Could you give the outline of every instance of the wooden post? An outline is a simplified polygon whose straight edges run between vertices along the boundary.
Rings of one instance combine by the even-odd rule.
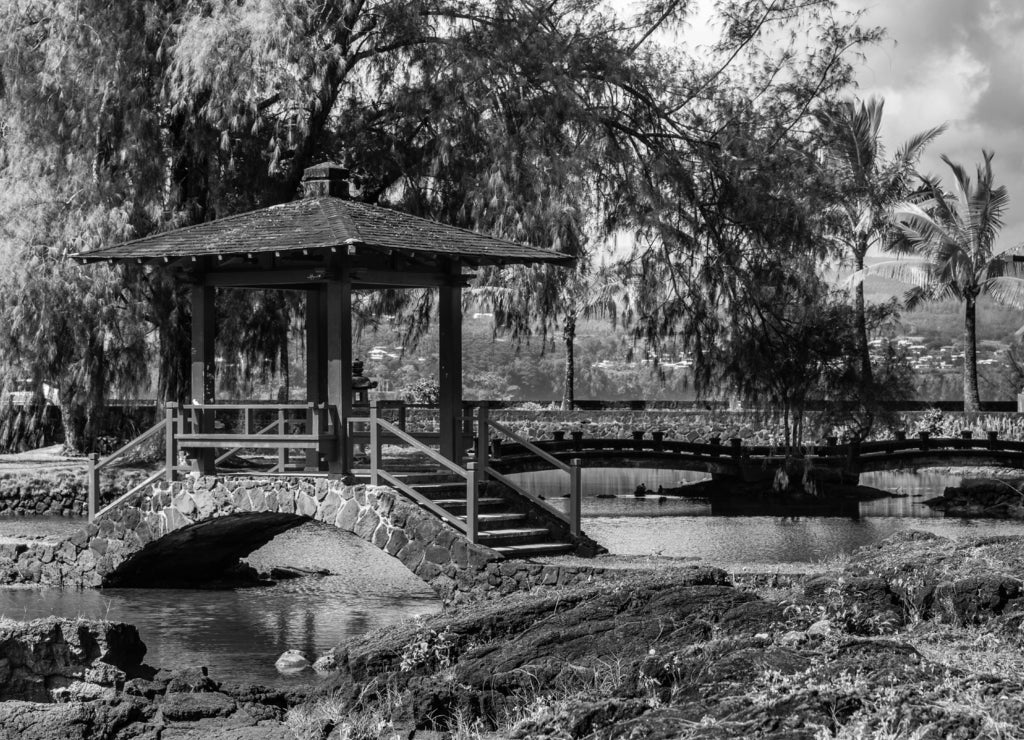
[[[94,452],[89,455],[88,486],[88,499],[87,503],[88,513],[88,521],[92,522],[95,518],[98,505],[100,487],[99,470],[97,466],[99,461],[99,454]]]
[[[477,544],[478,540],[478,490],[476,484],[477,468],[478,464],[474,461],[467,463],[466,496],[466,519],[467,537],[472,544]]]
[[[167,402],[165,409],[165,418],[166,422],[165,435],[165,479],[169,482],[173,482],[176,478],[176,473],[178,462],[178,451],[176,435],[177,411],[178,405],[174,402]]]
[[[288,450],[286,446],[282,446],[278,448],[278,462],[277,464],[278,472],[284,473],[288,462]],[[277,427],[279,435],[285,435],[287,432],[286,410],[282,409],[278,409],[278,418]]]
[[[307,290],[305,294],[306,312],[305,322],[306,340],[306,365],[307,401],[316,404],[324,403],[326,399],[325,377],[326,361],[326,324],[325,320],[326,308],[326,294],[324,290],[317,288]],[[319,471],[328,451],[320,449],[310,449],[305,452],[305,467],[307,471]],[[311,433],[311,426],[307,426],[307,433]]]
[[[577,458],[573,458],[570,462],[570,487],[568,511],[570,532],[574,537],[578,537],[581,533],[582,476],[581,475],[581,461]]]
[[[488,478],[487,469],[489,461],[490,444],[489,425],[489,406],[487,401],[481,401],[478,408],[477,424],[476,469],[476,481],[478,485],[486,482]]]
[[[440,452],[447,458],[457,463],[461,463],[462,448],[460,415],[462,410],[462,327],[461,288],[457,285],[446,285],[439,288],[438,320],[439,324],[439,414]],[[453,272],[459,270],[456,262]]]
[[[397,409],[398,427],[403,431],[407,431],[407,412],[408,410],[405,401],[400,401]]]
[[[207,405],[215,403],[215,288],[207,286],[194,284],[191,288],[191,391],[192,403]],[[197,449],[194,451],[196,470],[203,475],[213,474],[214,470],[215,449]],[[192,430],[199,433],[212,433],[214,429],[214,413],[212,409],[197,410],[198,428]]]
[[[336,476],[350,474],[352,450],[349,440],[349,420],[352,414],[352,338],[351,315],[351,281],[346,267],[341,263],[336,276],[327,282],[326,295],[326,336],[327,400],[330,405],[332,420],[336,437],[335,446],[328,457],[330,473]]]
[[[379,485],[379,468],[381,460],[381,442],[378,423],[379,413],[378,404],[378,400],[372,399],[369,403],[369,415],[370,421],[369,425],[370,443],[369,461],[370,471],[370,485]]]

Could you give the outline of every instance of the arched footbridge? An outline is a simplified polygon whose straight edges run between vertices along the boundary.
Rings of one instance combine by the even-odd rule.
[[[637,432],[629,439],[589,438],[575,432],[569,440],[558,432],[552,440],[532,440],[528,449],[524,444],[492,441],[488,465],[505,474],[551,469],[551,460],[537,454],[533,448],[543,450],[549,457],[564,463],[578,462],[581,467],[627,467],[658,468],[706,472],[719,479],[731,478],[751,482],[770,477],[787,457],[779,447],[745,444],[741,438],[692,442],[667,439],[659,432],[648,435]],[[893,470],[950,467],[988,466],[1024,469],[1024,442],[1000,439],[995,431],[976,439],[965,431],[960,437],[939,439],[924,432],[911,440],[900,434],[896,439],[856,444],[838,444],[833,441],[819,445],[809,445],[802,448],[803,458],[814,468],[836,472],[846,480],[855,481],[861,473]]]

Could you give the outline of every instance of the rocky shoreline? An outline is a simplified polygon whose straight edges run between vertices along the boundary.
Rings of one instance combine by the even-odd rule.
[[[306,696],[257,687],[219,685],[201,670],[146,676],[137,638],[130,627],[48,620],[24,625],[5,623],[0,638],[0,683],[6,692],[0,706],[0,738],[263,738],[617,738],[1024,737],[1024,536],[957,541],[910,531],[809,573],[733,575],[706,565],[625,562],[586,582],[464,603],[437,615],[356,638],[333,651],[334,673]],[[41,655],[64,668],[29,668],[24,655]],[[52,699],[40,703],[42,686]]]

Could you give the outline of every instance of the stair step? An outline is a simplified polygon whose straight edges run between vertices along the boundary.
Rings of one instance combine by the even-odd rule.
[[[502,523],[509,523],[525,521],[527,518],[526,514],[515,512],[495,512],[491,513],[478,513],[478,521],[481,525],[485,524],[490,525]],[[460,515],[459,519],[466,520],[466,515]]]
[[[508,528],[481,530],[478,533],[480,543],[492,548],[499,545],[518,545],[550,542],[552,535],[546,528],[523,527],[521,528]]]
[[[464,479],[448,471],[418,471],[416,472],[396,472],[394,476],[405,482],[414,486],[418,486],[422,484],[434,484],[457,483],[464,487],[465,483]]]
[[[465,497],[461,498],[441,499],[433,499],[434,503],[441,507],[451,511],[460,506],[464,513],[466,502]],[[508,504],[505,499],[498,497],[480,497],[478,500],[478,507],[493,507]]]
[[[414,488],[420,494],[431,498],[436,495],[445,494],[450,494],[456,492],[460,492],[465,496],[466,486],[466,482],[463,480],[443,483],[412,483],[405,481]]]
[[[493,549],[508,558],[537,557],[551,555],[567,554],[575,550],[575,546],[570,543],[552,542],[497,546]]]

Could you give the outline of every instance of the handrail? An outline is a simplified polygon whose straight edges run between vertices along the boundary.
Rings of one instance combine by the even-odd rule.
[[[559,519],[567,523],[572,536],[577,537],[581,536],[582,482],[580,459],[574,457],[568,465],[531,442],[513,432],[504,425],[492,420],[489,413],[489,404],[485,401],[478,405],[477,419],[478,433],[476,460],[478,466],[476,470],[478,482],[482,482],[492,475],[521,495],[541,506]],[[528,451],[569,475],[568,511],[564,513],[542,502],[539,498],[532,495],[495,470],[488,462],[490,453],[490,428],[492,428],[507,436]]]
[[[566,514],[545,501],[535,494],[528,491],[505,475],[491,467],[487,467],[487,474],[497,480],[504,485],[510,488],[523,497],[528,499],[536,505],[546,510],[547,512],[560,519],[566,519]]]
[[[511,439],[525,448],[525,449],[543,459],[564,472],[569,472],[570,466],[554,457],[531,442],[520,436],[498,422],[488,419],[487,421],[488,425]]]
[[[395,436],[455,473],[465,478],[469,475],[467,470],[445,457],[435,450],[425,445],[414,437],[403,431],[392,423],[378,417],[376,420],[377,425]]]
[[[377,485],[381,479],[464,534],[471,544],[478,544],[478,496],[476,463],[469,463],[465,469],[406,432],[398,426],[380,417],[376,400],[369,402],[369,417],[370,449],[370,485]],[[404,442],[465,480],[466,494],[466,515],[464,523],[433,501],[418,492],[404,481],[381,468],[381,458],[382,438],[381,431],[388,432],[396,438]],[[350,420],[357,423],[365,421],[361,416]]]
[[[100,487],[100,471],[130,450],[134,449],[157,434],[168,425],[166,418],[158,422],[140,436],[123,445],[105,458],[101,460],[98,454],[94,452],[89,456],[88,475],[87,508],[88,521],[93,521],[97,515],[97,509],[99,505]]]
[[[140,483],[135,486],[130,490],[107,505],[90,517],[90,521],[98,519],[130,498],[145,487],[155,482],[160,478],[164,476],[166,472],[166,468],[162,468]]]
[[[400,491],[423,507],[429,510],[441,519],[449,523],[464,534],[467,532],[467,525],[454,517],[447,511],[428,498],[424,496],[400,479],[384,470],[379,470],[379,475],[384,478],[387,483]]]
[[[96,471],[101,470],[111,463],[114,459],[118,458],[131,449],[135,448],[154,436],[166,426],[166,419],[158,422],[140,436],[126,443],[103,459],[96,462]]]

